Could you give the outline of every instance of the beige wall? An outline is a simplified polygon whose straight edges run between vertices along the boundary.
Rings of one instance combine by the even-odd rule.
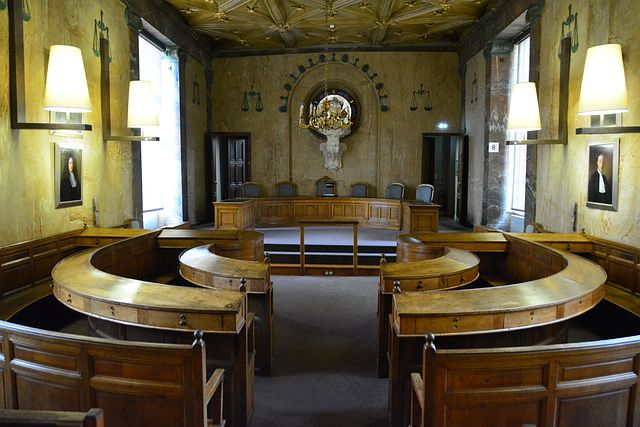
[[[572,55],[569,100],[569,140],[567,146],[547,146],[538,148],[537,214],[536,220],[552,231],[571,232],[571,202],[576,201],[578,206],[577,225],[578,231],[584,228],[586,233],[634,245],[640,244],[640,204],[638,171],[640,167],[640,158],[638,154],[640,134],[601,136],[575,135],[575,128],[588,126],[588,119],[577,115],[577,107],[587,47],[608,43],[618,43],[622,45],[625,65],[627,89],[630,102],[630,112],[623,114],[623,124],[640,126],[640,76],[638,72],[640,68],[640,36],[637,30],[640,5],[636,0],[573,0],[568,1],[547,2],[542,22],[543,30],[542,34],[540,99],[543,129],[541,137],[552,137],[556,131],[557,101],[559,62],[557,54],[560,40],[561,24],[568,16],[568,6],[572,4],[572,12],[578,14],[579,49]],[[586,208],[587,184],[588,143],[611,140],[619,137],[620,149],[618,200],[618,212]]]
[[[129,78],[129,49],[128,30],[124,21],[124,6],[120,1],[84,2],[71,2],[60,0],[37,0],[29,2],[31,18],[24,26],[27,121],[32,122],[48,122],[48,113],[42,109],[46,63],[51,44],[65,44],[79,47],[82,51],[93,112],[84,115],[84,122],[93,125],[93,131],[84,133],[81,139],[52,135],[47,130],[12,130],[10,126],[9,93],[8,13],[6,9],[0,13],[0,69],[5,70],[0,76],[0,214],[0,245],[8,244],[77,229],[93,223],[92,198],[98,195],[101,211],[101,221],[104,227],[119,224],[131,216],[131,152],[129,143],[102,141],[100,114],[100,59],[93,54],[94,20],[100,20],[100,11],[104,11],[104,22],[109,26],[112,57],[111,72],[114,133],[123,134],[126,115],[124,108]],[[55,209],[54,185],[54,143],[80,143],[83,148],[82,189],[84,202],[82,206]]]
[[[11,130],[10,125],[9,93],[8,10],[0,11],[0,32],[6,36],[0,37],[0,68],[6,71],[0,75],[0,215],[3,220],[0,226],[0,246],[94,225],[93,196],[99,198],[101,227],[109,227],[121,224],[132,215],[132,175],[131,142],[103,141],[100,105],[100,59],[93,54],[95,20],[99,21],[103,12],[103,23],[109,27],[110,52],[112,135],[131,135],[126,126],[128,86],[130,78],[130,33],[125,20],[125,5],[119,0],[105,0],[98,2],[71,2],[59,0],[35,0],[29,2],[31,17],[24,25],[27,120],[31,122],[48,122],[48,114],[42,108],[45,74],[50,45],[65,44],[79,47],[82,51],[92,105],[92,112],[84,115],[83,122],[93,126],[93,131],[84,132],[81,139],[52,134],[43,130]],[[203,222],[207,220],[205,216],[204,153],[207,128],[207,111],[205,67],[187,55],[185,73],[187,139],[186,146],[189,175],[187,182],[189,217],[184,219],[194,222]],[[56,143],[80,144],[83,149],[82,186],[83,206],[55,209],[54,182],[54,148]],[[200,90],[200,105],[192,103],[194,79],[198,82]]]
[[[577,202],[577,230],[633,245],[640,245],[640,204],[638,171],[640,167],[640,158],[638,154],[639,134],[623,134],[607,136],[594,136],[576,135],[575,128],[588,126],[588,118],[576,115],[584,64],[587,48],[606,43],[620,43],[623,48],[630,112],[623,114],[623,124],[631,126],[640,124],[640,72],[639,36],[636,30],[640,8],[640,3],[634,0],[564,0],[560,1],[547,1],[542,19],[540,59],[540,82],[538,88],[542,126],[537,139],[557,139],[559,76],[560,60],[558,56],[563,21],[567,20],[570,5],[578,17],[578,49],[571,57],[568,122],[569,136],[567,145],[542,145],[537,148],[536,214],[535,220],[549,230],[560,232],[572,232],[572,201]],[[466,63],[465,125],[470,138],[469,210],[469,222],[480,225],[482,210],[483,170],[487,143],[484,139],[484,89],[486,60],[479,53]],[[620,156],[617,212],[586,208],[588,173],[588,142],[609,141],[619,137],[620,145]],[[470,104],[474,71],[478,79],[478,105]]]
[[[362,123],[357,133],[345,140],[347,149],[342,158],[344,168],[334,173],[324,168],[324,159],[319,147],[322,141],[297,125],[300,105],[310,89],[323,81],[324,71],[322,64],[310,67],[295,82],[291,75],[298,77],[298,66],[318,63],[318,54],[304,54],[222,59],[214,60],[213,106],[214,132],[251,132],[252,180],[259,183],[262,194],[273,195],[277,181],[290,179],[297,183],[299,195],[315,195],[315,181],[326,175],[338,181],[338,195],[348,195],[352,182],[363,181],[370,183],[372,194],[384,195],[386,187],[390,182],[401,182],[406,186],[406,197],[415,197],[415,187],[420,183],[422,134],[438,132],[436,125],[443,120],[450,123],[450,132],[458,132],[460,128],[460,79],[458,75],[457,55],[453,53],[375,53],[349,52],[347,65],[342,60],[343,53],[336,54],[337,61],[329,64],[328,79],[342,82],[352,88],[362,101]],[[427,112],[422,109],[412,112],[409,108],[412,92],[420,88],[421,83],[431,94],[433,109]],[[240,109],[244,92],[250,90],[252,84],[260,92],[265,110],[244,112]],[[279,98],[286,95],[285,84],[291,84],[292,88],[286,103]],[[388,112],[381,112],[379,96],[386,96],[382,103],[390,108]],[[279,112],[280,105],[287,105],[287,113]],[[375,86],[381,83],[385,86],[378,92]],[[366,73],[361,70],[365,64],[369,66]]]

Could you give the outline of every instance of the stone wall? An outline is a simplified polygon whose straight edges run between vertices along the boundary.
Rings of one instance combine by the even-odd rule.
[[[584,229],[586,233],[634,245],[640,244],[640,204],[638,171],[640,167],[640,158],[638,154],[639,134],[628,134],[593,136],[575,135],[575,128],[588,126],[588,118],[576,114],[587,48],[606,43],[622,44],[630,111],[623,114],[623,125],[640,125],[640,52],[640,36],[636,30],[640,13],[640,3],[634,0],[579,0],[548,2],[543,16],[540,64],[541,77],[540,94],[543,135],[550,136],[556,132],[557,102],[559,63],[558,52],[562,23],[568,18],[570,6],[573,14],[577,13],[578,46],[571,59],[571,75],[569,93],[569,140],[567,146],[547,146],[538,148],[537,195],[536,221],[543,224],[548,229],[561,232],[571,232],[572,201],[577,202],[577,231]],[[619,138],[620,153],[617,212],[586,208],[588,175],[588,143],[593,142],[609,141]]]
[[[324,159],[319,147],[323,141],[298,125],[299,108],[310,90],[323,82],[326,67],[319,59],[321,54],[303,54],[221,59],[214,60],[213,105],[214,132],[251,133],[251,179],[259,184],[262,195],[274,195],[277,181],[291,180],[297,183],[299,195],[315,195],[315,180],[327,175],[337,181],[337,195],[349,196],[351,184],[358,181],[369,182],[371,195],[384,196],[388,183],[401,181],[405,186],[405,197],[414,198],[416,186],[420,183],[422,143],[422,133],[439,133],[437,122],[449,122],[449,132],[460,132],[460,83],[456,53],[384,53],[350,52],[329,54],[327,74],[329,80],[338,82],[347,87],[360,99],[362,123],[358,131],[346,139],[347,150],[342,157],[343,167],[334,173],[324,168]],[[409,108],[413,91],[419,90],[421,86],[429,91],[434,106],[430,112],[421,107],[414,111]],[[244,93],[252,89],[260,93],[265,109],[259,113],[253,106],[246,113],[240,109]]]
[[[538,132],[538,139],[557,139],[559,77],[560,67],[559,51],[563,22],[567,22],[570,15],[577,16],[577,43],[571,57],[568,122],[569,136],[567,145],[540,145],[535,150],[536,172],[535,191],[535,220],[549,230],[560,232],[572,232],[572,201],[577,203],[576,230],[635,245],[640,241],[640,197],[637,192],[640,163],[637,147],[640,142],[640,134],[627,134],[596,136],[576,135],[575,128],[588,126],[588,118],[576,114],[587,48],[606,43],[621,43],[623,50],[630,112],[623,114],[623,125],[640,125],[640,102],[637,96],[640,92],[640,55],[637,48],[640,44],[640,36],[635,29],[640,11],[640,3],[633,0],[564,0],[546,2],[541,24],[538,95],[543,129]],[[469,221],[478,224],[480,195],[474,189],[481,189],[477,184],[482,179],[481,158],[487,158],[487,137],[480,134],[480,128],[487,120],[486,107],[471,104],[473,73],[477,74],[479,98],[483,93],[483,79],[486,63],[478,53],[466,63],[465,96],[465,125],[470,138],[471,154],[469,181]],[[617,212],[586,207],[588,174],[588,146],[590,142],[604,142],[619,139],[620,149],[618,197]],[[507,187],[506,177],[499,177],[500,171],[492,171],[488,181]],[[486,217],[489,206],[481,214]],[[565,35],[571,30],[565,25]],[[500,149],[505,150],[506,146],[501,144]],[[481,190],[487,192],[487,184]]]
[[[24,24],[26,99],[27,122],[49,122],[49,113],[42,109],[46,69],[50,46],[54,44],[65,44],[79,47],[82,52],[93,111],[83,115],[83,122],[94,126],[92,131],[83,133],[80,138],[66,136],[62,133],[52,134],[46,130],[12,130],[10,124],[8,20],[8,9],[0,11],[0,69],[5,70],[0,78],[0,214],[2,218],[0,245],[32,239],[93,225],[93,197],[98,196],[101,210],[100,219],[103,226],[111,226],[121,223],[131,216],[131,151],[129,143],[102,141],[100,110],[100,58],[95,55],[93,49],[95,21],[100,21],[103,11],[103,21],[109,28],[112,57],[111,66],[112,116],[113,134],[125,134],[126,109],[129,74],[129,46],[128,31],[124,17],[124,6],[120,1],[86,2],[70,2],[61,0],[29,1],[30,18]],[[78,144],[83,147],[82,178],[83,205],[56,210],[54,186],[54,155],[57,142]]]
[[[56,43],[79,47],[82,52],[93,111],[83,115],[83,122],[92,125],[92,131],[85,131],[80,137],[58,132],[53,134],[46,130],[12,130],[10,125],[8,9],[0,10],[0,69],[6,70],[0,77],[0,218],[0,246],[92,226],[94,221],[93,197],[98,196],[100,211],[100,226],[105,227],[117,226],[133,216],[132,181],[136,179],[132,170],[132,142],[103,141],[100,105],[100,59],[94,52],[95,35],[100,33],[97,23],[102,21],[109,29],[111,60],[110,66],[112,135],[131,135],[126,126],[128,89],[131,61],[136,55],[131,53],[130,31],[125,20],[125,5],[119,0],[87,1],[29,0],[29,14],[24,23],[26,96],[27,122],[49,122],[49,114],[42,109],[47,64],[50,46]],[[197,60],[185,54],[185,90],[186,156],[182,165],[188,172],[186,189],[189,217],[185,218],[193,222],[206,221],[205,184],[204,176],[207,123],[207,87],[203,62],[197,47],[187,46],[187,52],[196,52]],[[83,150],[81,177],[83,204],[78,206],[56,209],[54,169],[55,144],[78,144]],[[147,9],[158,10],[162,5],[150,1],[137,0],[127,2],[141,10],[140,15],[153,18]],[[178,31],[180,26],[161,13],[157,13],[164,27]],[[193,102],[193,81],[199,82],[200,103]],[[188,36],[177,34],[183,44]]]

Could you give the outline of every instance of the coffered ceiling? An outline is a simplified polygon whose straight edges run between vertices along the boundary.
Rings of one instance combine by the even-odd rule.
[[[164,0],[173,6],[195,32],[205,38],[217,53],[233,52],[238,55],[247,52],[276,53],[319,50],[324,48],[349,50],[453,50],[466,31],[483,17],[497,0],[329,0],[325,1],[319,0]]]

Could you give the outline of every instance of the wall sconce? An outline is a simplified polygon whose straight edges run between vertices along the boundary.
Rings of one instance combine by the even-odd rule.
[[[76,112],[90,112],[91,108],[83,62],[80,49],[74,47],[57,45],[51,47],[45,93],[45,109],[51,111]],[[88,131],[92,130],[92,125],[82,124],[35,123],[26,122],[26,108],[24,58],[24,44],[22,0],[10,0],[8,4],[9,8],[9,40],[11,129],[61,130],[71,130]]]
[[[586,115],[615,114],[629,111],[627,97],[625,75],[620,44],[607,44],[589,48],[587,51],[580,96],[578,107],[578,115]],[[614,126],[610,127],[602,127],[580,128],[576,129],[576,134],[603,134],[626,133],[640,133],[640,126],[628,127]]]
[[[541,129],[541,125],[536,87],[534,82],[527,82],[523,83],[518,83],[513,85],[507,126],[507,130],[512,131],[519,131],[523,132],[530,131],[536,131]]]
[[[538,103],[534,83],[529,83],[520,85],[516,84],[511,95],[511,104],[510,108],[507,129],[512,130],[529,131],[541,129]],[[568,95],[570,63],[570,56],[571,38],[567,37],[561,41],[560,84],[558,122],[558,138],[550,140],[510,140],[506,141],[506,145],[528,145],[567,144],[568,136],[568,125],[567,121],[568,109]],[[517,100],[521,94],[529,97],[528,101]],[[512,108],[513,114],[528,117],[524,122],[516,116],[512,117]],[[530,118],[537,116],[537,122]],[[535,115],[532,110],[535,109]]]
[[[149,82],[137,81],[131,81],[129,89],[128,114],[128,127],[154,126],[158,126],[158,122],[155,105]],[[101,74],[101,99],[102,121],[103,141],[159,141],[159,137],[127,136],[117,136],[111,134],[110,84],[109,67],[109,41],[101,37],[100,42]]]

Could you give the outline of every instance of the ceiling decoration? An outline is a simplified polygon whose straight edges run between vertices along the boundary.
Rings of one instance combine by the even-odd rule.
[[[206,36],[214,50],[221,54],[233,52],[239,54],[259,51],[275,53],[322,50],[328,37],[331,49],[394,50],[447,50],[454,49],[462,34],[481,18],[489,9],[494,0],[332,0],[329,5],[329,36],[325,28],[325,0],[166,0],[181,14],[189,26],[199,35]]]

